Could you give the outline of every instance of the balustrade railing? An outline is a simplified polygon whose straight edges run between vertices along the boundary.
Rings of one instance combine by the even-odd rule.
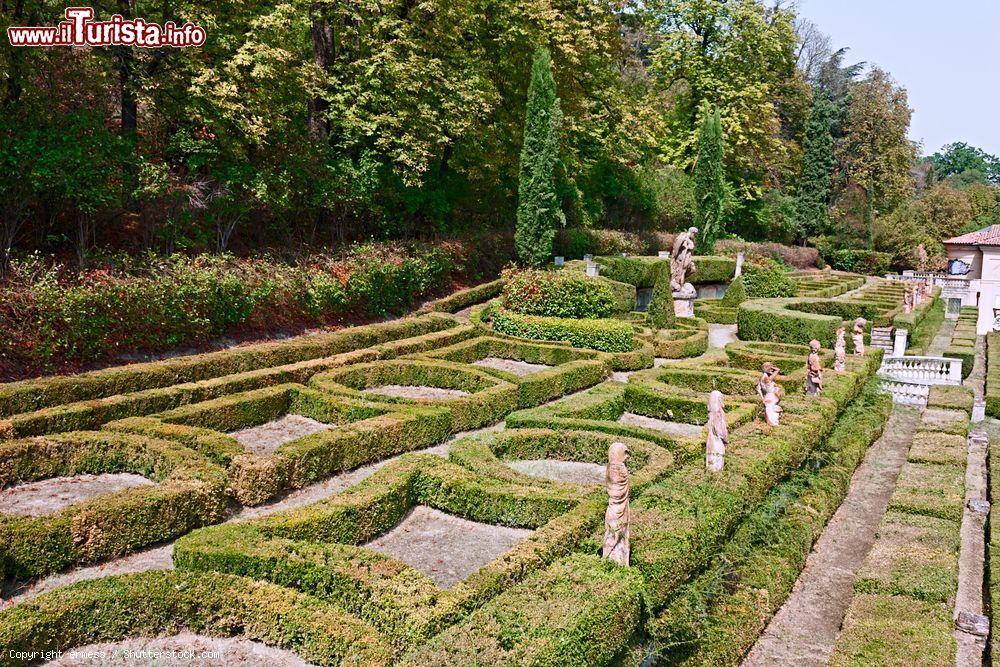
[[[882,387],[884,391],[892,395],[894,403],[913,406],[922,407],[926,405],[930,389],[930,385],[904,382],[883,378],[882,381]]]
[[[878,374],[884,378],[902,382],[930,385],[960,385],[962,381],[962,360],[940,357],[926,357],[886,356],[883,361]]]

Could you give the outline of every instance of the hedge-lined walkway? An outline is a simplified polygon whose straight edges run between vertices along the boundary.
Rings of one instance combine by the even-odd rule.
[[[863,462],[854,474],[847,497],[814,547],[790,597],[771,621],[767,629],[743,663],[744,667],[773,667],[777,665],[794,665],[798,667],[825,666],[831,656],[844,615],[854,595],[853,587],[855,576],[875,540],[875,531],[886,509],[918,424],[918,412],[907,408],[895,408],[883,435],[869,450]]]
[[[950,320],[946,319],[931,342],[927,349],[926,356],[935,357],[942,357],[951,344],[955,329],[957,324],[957,320]]]

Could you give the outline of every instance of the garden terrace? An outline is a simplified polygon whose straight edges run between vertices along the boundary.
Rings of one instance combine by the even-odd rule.
[[[475,330],[448,315],[432,314],[387,325],[371,325],[372,331],[365,332],[352,329],[335,333],[336,350],[346,346],[350,351],[333,353],[322,344],[314,345],[311,336],[284,342],[132,366],[76,376],[15,383],[0,387],[0,394],[8,397],[0,403],[9,414],[0,419],[0,439],[96,428],[107,422],[127,417],[148,415],[190,403],[204,401],[240,391],[290,382],[305,383],[316,373],[348,364],[395,357],[461,341],[474,335]],[[206,379],[192,381],[187,378],[203,373]],[[51,404],[65,395],[65,405]],[[285,362],[304,355],[305,361]],[[178,377],[178,384],[169,384],[171,377]],[[97,393],[99,398],[79,398]],[[247,366],[252,369],[229,373]],[[176,369],[187,369],[191,372],[181,373]],[[119,372],[126,378],[119,383]],[[34,405],[48,405],[37,410]],[[254,352],[262,352],[259,359]]]
[[[959,556],[960,534],[966,497],[966,470],[969,448],[967,442],[973,394],[960,388],[933,389],[929,408],[924,412],[877,535],[877,539],[854,583],[855,596],[849,608],[830,664],[834,665],[873,664],[887,665],[924,664],[966,664],[956,657],[953,615],[959,582]]]
[[[665,620],[691,584],[739,549],[742,526],[787,496],[807,507],[820,500],[835,507],[837,494],[810,496],[805,480],[823,471],[842,484],[856,462],[831,452],[861,452],[884,421],[881,404],[864,389],[874,375],[882,353],[850,358],[845,373],[831,373],[822,397],[804,396],[804,347],[739,341],[721,350],[653,368],[653,347],[641,318],[630,325],[642,352],[628,352],[629,382],[603,381],[623,360],[623,354],[496,335],[481,324],[465,327],[446,315],[453,325],[447,329],[306,362],[308,371],[281,365],[208,380],[220,388],[201,395],[190,392],[161,403],[122,402],[122,409],[94,421],[102,430],[7,441],[3,445],[74,438],[148,442],[201,463],[213,483],[185,523],[165,525],[181,514],[169,510],[111,551],[66,559],[56,547],[34,548],[8,571],[7,579],[62,570],[77,562],[93,562],[173,539],[173,572],[106,577],[53,590],[0,613],[0,637],[18,636],[20,643],[59,648],[186,631],[215,636],[237,635],[293,651],[316,664],[340,664],[355,654],[374,664],[463,664],[470,655],[522,663],[542,654],[596,665],[609,664],[655,640],[658,650],[672,651]],[[633,568],[616,568],[596,556],[602,540],[606,492],[598,476],[612,441],[628,443],[631,454]],[[708,475],[703,460],[707,392],[724,391],[731,441],[723,473]],[[755,387],[764,358],[782,365],[785,413],[779,427],[762,425]],[[254,506],[352,470],[365,473],[304,503],[234,514],[232,502]],[[141,618],[113,617],[105,629],[89,605],[107,605],[146,586],[155,609]],[[385,396],[368,390],[389,385],[462,391],[440,399]],[[222,628],[208,612],[192,608],[185,585],[199,592],[208,607],[239,620],[239,630]],[[271,619],[278,608],[294,617],[294,636],[276,636]],[[524,374],[478,364],[490,358],[537,365]],[[17,477],[21,481],[103,470],[65,467]],[[829,516],[821,511],[797,537],[803,549]],[[449,441],[455,432],[503,421],[507,427]],[[148,476],[158,485],[131,488],[109,497],[166,488],[173,478]],[[313,640],[328,624],[338,624],[327,649]],[[692,320],[675,329],[701,336],[706,325]],[[263,427],[279,429],[264,442],[247,440]],[[9,544],[32,538],[12,527]],[[739,622],[743,607],[719,622]],[[801,564],[789,559],[786,580]],[[24,518],[4,515],[11,527]],[[743,643],[758,631],[748,626]]]
[[[962,359],[962,377],[967,379],[972,371],[976,354],[978,307],[963,307],[952,335],[950,343],[942,356],[953,358]]]
[[[835,272],[798,272],[789,274],[796,287],[796,296],[815,298],[832,298],[863,287],[867,279],[863,276],[855,274]]]

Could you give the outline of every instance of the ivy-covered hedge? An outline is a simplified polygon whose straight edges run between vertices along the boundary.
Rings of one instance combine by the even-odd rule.
[[[226,506],[226,473],[194,451],[171,441],[117,433],[76,432],[0,443],[0,486],[4,487],[53,477],[85,474],[130,472],[150,478],[157,485],[136,487],[73,504],[53,514],[37,517],[0,513],[0,574],[4,578],[46,575],[74,565],[94,562],[127,554],[144,547],[174,538],[195,528],[221,520]]]

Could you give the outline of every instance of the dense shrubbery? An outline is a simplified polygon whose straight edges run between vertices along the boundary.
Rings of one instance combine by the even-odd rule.
[[[241,260],[228,255],[166,258],[141,257],[77,274],[61,275],[61,270],[34,262],[15,263],[13,279],[5,286],[0,304],[0,369],[11,371],[49,367],[62,362],[89,362],[118,353],[140,350],[157,351],[183,344],[203,343],[241,327],[253,330],[270,330],[310,323],[331,323],[344,316],[377,317],[406,312],[416,297],[444,288],[456,269],[457,253],[430,246],[366,246],[357,246],[340,256],[313,256],[308,264],[292,265],[266,259]]]
[[[763,259],[756,259],[745,264],[741,278],[742,286],[747,297],[753,299],[791,297],[796,295],[796,289],[794,282],[785,274],[777,263],[771,260]]]
[[[581,273],[565,271],[525,270],[507,270],[503,275],[505,282],[501,298],[504,307],[519,314],[555,317],[592,319],[609,317],[614,313],[615,299],[612,290],[606,283],[586,278]]]
[[[834,269],[869,275],[883,276],[889,271],[893,257],[887,253],[865,250],[845,249],[831,252],[827,257],[827,261]]]
[[[523,316],[497,307],[493,313],[493,326],[496,331],[507,335],[535,340],[556,341],[568,342],[575,347],[589,348],[606,352],[629,352],[636,348],[633,326],[627,322],[616,320],[582,320],[566,318],[535,316]]]

